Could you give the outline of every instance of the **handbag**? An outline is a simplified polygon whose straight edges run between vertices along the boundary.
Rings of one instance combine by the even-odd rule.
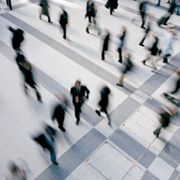
[[[109,9],[110,5],[108,0],[105,5],[106,8]]]

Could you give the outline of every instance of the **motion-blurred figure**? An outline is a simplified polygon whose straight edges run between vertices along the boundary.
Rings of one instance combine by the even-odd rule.
[[[11,162],[10,167],[9,165],[9,169],[11,174],[10,176],[5,179],[7,180],[26,180],[27,178],[26,172],[14,162]]]
[[[101,98],[98,104],[100,106],[100,110],[95,110],[95,112],[100,116],[102,111],[103,112],[107,115],[107,117],[109,122],[107,123],[110,125],[111,125],[111,121],[108,113],[107,110],[109,102],[109,98],[110,90],[107,86],[104,86],[101,90],[100,92]]]
[[[56,154],[54,144],[54,137],[56,136],[56,132],[51,126],[47,125],[45,128],[45,132],[44,132],[40,134],[35,137],[33,137],[33,141],[34,139],[44,150],[48,150],[50,153],[51,160],[53,164],[58,165],[57,159],[56,158]]]
[[[39,18],[42,19],[42,15],[44,15],[48,17],[48,22],[51,23],[53,22],[51,21],[48,8],[49,8],[48,1],[46,0],[40,0],[40,5],[42,9],[41,10],[41,14],[40,12]]]
[[[105,52],[108,51],[109,42],[110,38],[110,34],[108,29],[104,30],[106,31],[106,35],[103,42],[103,46],[101,55],[101,59],[104,60],[105,60]]]
[[[85,100],[87,100],[89,97],[89,93],[90,93],[89,89],[85,86],[81,85],[81,83],[78,79],[75,83],[74,87],[71,88],[70,92],[72,96],[73,103],[75,110],[75,115],[77,122],[76,120],[76,125],[78,125],[80,120],[80,118],[81,108]]]
[[[60,95],[58,97],[60,101],[55,107],[53,111],[52,118],[53,121],[56,119],[58,123],[59,127],[60,130],[64,132],[67,130],[63,127],[65,117],[65,113],[67,110],[67,100],[64,96]]]
[[[28,85],[35,90],[38,102],[42,102],[42,99],[40,94],[36,87],[37,85],[34,79],[34,77],[33,70],[31,65],[22,54],[18,53],[16,59],[16,61],[20,70],[22,73],[24,80],[24,90],[27,95],[28,93],[28,89],[27,85]]]
[[[140,46],[144,46],[144,44],[143,44],[145,40],[149,34],[151,30],[151,23],[149,21],[147,29],[145,29],[145,34],[143,38],[142,39],[139,44]]]
[[[153,132],[157,139],[159,136],[162,128],[164,128],[164,129],[168,127],[171,120],[171,118],[176,112],[177,114],[177,109],[175,108],[174,107],[171,111],[164,107],[161,113],[159,114],[160,116],[159,123],[160,121],[160,126],[154,131]]]
[[[66,39],[66,27],[68,23],[68,15],[66,11],[65,11],[63,7],[61,7],[62,11],[62,15],[61,13],[59,22],[62,28],[63,32],[63,38]]]
[[[146,49],[150,50],[149,51],[149,54],[147,58],[141,62],[145,65],[147,61],[152,60],[153,69],[152,72],[156,73],[157,71],[156,64],[155,66],[156,58],[157,54],[158,56],[159,48],[158,47],[159,39],[155,34],[153,35],[154,39],[154,44],[153,42],[152,47]]]
[[[145,0],[141,2],[139,6],[139,9],[142,20],[141,28],[145,29],[144,25],[145,25],[147,13],[146,14],[147,5],[149,0]]]
[[[7,6],[9,6],[10,10],[12,10],[12,7],[11,0],[6,0]]]
[[[122,33],[120,37],[119,38],[120,43],[118,49],[119,56],[119,60],[118,60],[121,64],[123,60],[122,56],[122,52],[125,42],[126,34],[127,30],[125,26],[122,26]]]
[[[86,28],[86,32],[89,33],[90,33],[89,30],[89,28],[91,27],[92,21],[92,17],[93,19],[94,26],[98,31],[98,35],[100,35],[100,30],[97,26],[96,21],[96,17],[97,9],[93,0],[88,0],[87,3],[86,7],[86,11],[85,18],[89,17],[88,18],[88,24]]]
[[[24,31],[20,29],[16,29],[16,30],[11,27],[7,28],[13,33],[12,42],[12,46],[16,53],[21,52],[22,52],[21,49],[21,43],[23,42],[24,38],[23,33],[24,35]]]
[[[123,83],[124,77],[127,72],[132,70],[133,66],[133,64],[131,60],[131,55],[129,52],[127,56],[125,59],[124,65],[124,69],[121,76],[119,80],[119,83],[116,83],[117,86],[119,86],[123,87]]]
[[[118,4],[118,0],[108,0],[109,4],[110,12],[111,16],[112,14],[113,13],[116,8],[117,10]]]

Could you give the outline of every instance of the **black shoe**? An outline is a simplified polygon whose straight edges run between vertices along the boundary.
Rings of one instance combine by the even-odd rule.
[[[142,29],[147,29],[143,26],[141,26]]]
[[[159,137],[159,133],[155,131],[153,133],[156,137],[157,139]]]
[[[144,47],[144,46],[141,42],[139,45]]]
[[[110,122],[109,120],[108,125],[111,126],[111,121]]]
[[[43,102],[41,96],[39,95],[38,94],[37,99],[38,101],[42,103]]]
[[[117,61],[120,63],[122,63],[122,60]]]
[[[89,30],[90,29],[86,28],[86,31],[89,35]]]
[[[80,120],[77,120],[76,123],[76,125],[79,125]]]
[[[163,63],[168,63],[168,61],[163,61]]]
[[[143,60],[142,62],[144,66],[146,62],[146,61],[147,60]]]
[[[60,131],[66,132],[66,129],[64,127],[60,127],[58,128],[62,130]]]
[[[123,87],[123,84],[116,83],[117,86],[119,86]]]
[[[100,111],[96,110],[95,111],[100,117],[101,115]]]
[[[58,162],[53,162],[53,164],[58,165]]]

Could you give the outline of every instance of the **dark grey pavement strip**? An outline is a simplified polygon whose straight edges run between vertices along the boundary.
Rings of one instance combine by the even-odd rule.
[[[144,174],[141,180],[161,180],[155,176],[150,172],[147,170]]]
[[[176,170],[175,170],[169,179],[170,180],[177,180],[178,176],[179,178],[180,173]]]
[[[74,145],[58,159],[59,165],[59,166],[52,165],[46,169],[43,173],[38,176],[35,180],[40,180],[51,179],[52,177],[52,180],[63,180],[68,176],[92,153],[104,142],[106,138],[100,132],[95,129],[93,129],[84,136]]]
[[[116,109],[111,112],[110,117],[112,120],[112,122],[118,126],[119,126],[129,117],[141,106],[141,104],[132,98],[130,97],[128,98],[119,105]]]
[[[1,16],[11,22],[16,22],[17,27],[18,26],[38,39],[48,45],[52,48],[61,53],[70,59],[88,70],[92,73],[96,75],[109,83],[114,86],[117,87],[116,84],[118,81],[118,77],[115,76],[99,66],[95,64],[86,58],[84,57],[72,50],[55,40],[47,35],[34,28],[28,24],[19,19],[12,15],[7,13],[5,13],[1,15]],[[121,91],[129,95],[135,91],[137,89],[127,83],[125,83],[126,88],[121,88]]]
[[[114,143],[121,149],[126,153],[137,161],[145,167],[149,167],[150,165],[156,157],[156,155],[148,150],[148,149],[143,146],[138,142],[130,136],[120,129],[119,129],[111,136],[110,140]]]

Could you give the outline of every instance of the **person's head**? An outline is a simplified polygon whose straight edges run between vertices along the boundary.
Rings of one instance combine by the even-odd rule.
[[[80,80],[76,80],[75,85],[76,89],[77,88],[81,85],[81,81]]]
[[[109,30],[106,28],[105,30],[106,34],[109,34]]]

